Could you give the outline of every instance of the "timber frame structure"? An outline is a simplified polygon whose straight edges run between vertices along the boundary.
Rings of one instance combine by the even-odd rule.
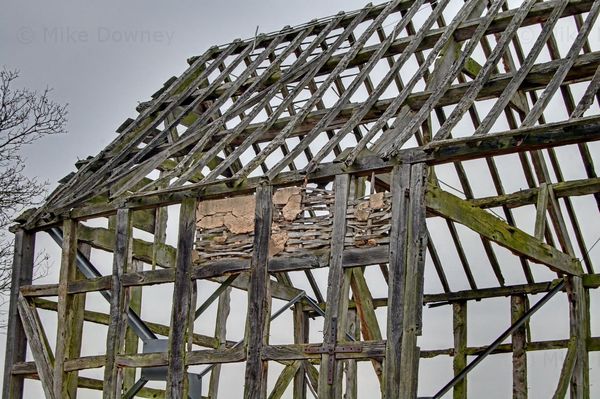
[[[498,0],[397,0],[212,48],[189,61],[190,67],[138,107],[139,115],[118,127],[118,137],[99,154],[77,164],[78,171],[64,178],[42,207],[25,212],[12,229],[16,236],[3,392],[3,399],[23,399],[26,379],[38,379],[48,399],[75,398],[80,388],[102,390],[102,398],[172,398],[219,397],[219,378],[228,363],[245,363],[245,376],[238,384],[244,398],[375,398],[374,391],[360,394],[358,361],[373,369],[382,398],[467,397],[467,374],[490,355],[512,353],[512,397],[528,397],[528,355],[533,351],[567,350],[559,376],[547,380],[555,397],[590,398],[590,353],[600,350],[600,338],[592,335],[590,296],[600,284],[590,251],[597,238],[600,182],[593,167],[600,137],[600,51],[592,50],[600,1],[560,0],[509,2]],[[510,323],[489,346],[468,346],[467,308],[476,301],[486,304],[493,298],[509,298]],[[44,231],[62,246],[59,279],[55,284],[32,284],[35,238]],[[537,340],[529,318],[555,296],[564,298],[569,310],[553,316],[566,322],[565,336],[552,340]],[[173,285],[170,326],[142,319],[142,292],[157,284]],[[453,346],[436,350],[421,346],[421,335],[428,332],[423,309],[451,308],[453,324],[446,327]],[[247,291],[244,339],[234,340],[227,329],[233,289]],[[453,360],[449,380],[420,386],[420,365],[428,359],[448,356]],[[106,325],[105,353],[82,356],[84,325]],[[289,342],[269,342],[276,334],[270,322],[283,313],[290,315]],[[94,250],[112,253],[112,273],[101,274],[89,256]],[[86,296],[99,291],[111,304],[108,314],[86,309]],[[214,334],[200,334],[194,321],[208,309],[215,310]],[[56,342],[52,348],[40,312],[56,312]],[[168,243],[167,216],[178,212],[177,238]],[[103,380],[83,376],[90,369],[103,369]],[[167,382],[161,389],[145,385],[155,377]],[[374,295],[384,284],[386,295]]]

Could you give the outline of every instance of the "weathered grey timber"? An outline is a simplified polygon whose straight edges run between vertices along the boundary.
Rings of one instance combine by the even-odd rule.
[[[246,327],[245,342],[247,357],[244,391],[244,399],[257,398],[262,399],[266,398],[266,392],[267,362],[261,358],[262,347],[268,344],[269,317],[270,311],[270,300],[269,283],[270,279],[267,267],[268,248],[271,235],[272,209],[272,189],[269,185],[263,184],[257,190],[256,197],[256,207],[254,219],[255,228],[254,233],[255,240],[253,257],[251,262],[250,281],[248,292],[248,317]]]
[[[14,256],[11,280],[10,303],[7,316],[8,322],[6,333],[6,339],[7,343],[5,353],[5,364],[10,365],[25,361],[27,345],[26,334],[20,321],[17,300],[20,294],[20,288],[25,285],[31,284],[33,275],[35,252],[35,235],[23,230],[19,230],[15,233]],[[23,388],[24,382],[22,377],[11,375],[10,367],[5,367],[3,389],[3,398],[21,398],[23,395]]]
[[[25,379],[37,380],[48,399],[76,398],[80,389],[103,390],[103,397],[185,398],[201,383],[210,399],[243,396],[247,398],[396,398],[439,397],[452,390],[455,399],[472,397],[471,387],[486,383],[484,374],[465,376],[487,356],[503,353],[512,358],[512,370],[497,381],[515,398],[533,397],[543,371],[527,365],[529,352],[567,350],[558,380],[549,385],[555,397],[589,398],[597,394],[597,370],[590,365],[589,353],[600,351],[600,337],[593,336],[590,306],[598,292],[600,275],[595,272],[600,186],[595,164],[600,136],[600,56],[594,39],[600,2],[588,0],[507,1],[497,0],[395,0],[211,48],[188,61],[189,68],[137,107],[139,114],[122,123],[111,143],[95,156],[77,163],[77,171],[59,185],[39,209],[27,211],[17,219],[4,378],[3,399],[23,399]],[[173,285],[169,326],[136,318],[152,334],[169,339],[164,352],[142,353],[127,314],[152,315],[142,299],[151,286]],[[33,281],[35,235],[63,227],[59,279],[38,284]],[[471,339],[481,332],[472,326],[493,297],[506,308],[488,315],[513,324],[495,342],[474,345]],[[447,307],[447,347],[428,347],[427,308]],[[569,332],[550,340],[540,340],[530,316],[543,305]],[[105,354],[82,355],[82,335],[93,325],[108,326]],[[112,254],[112,273],[82,275],[74,266],[101,253]],[[437,366],[453,379],[426,386],[420,361],[443,356],[453,357]],[[143,387],[149,381],[134,378],[147,367],[160,367],[168,377],[163,389]],[[111,299],[109,313],[85,309],[99,291]],[[37,310],[56,313],[58,325],[44,325]],[[85,371],[103,368],[104,381],[83,377]],[[56,348],[48,346],[49,327],[57,330]],[[178,212],[176,231],[167,230],[167,219]],[[554,295],[568,304],[568,311],[547,300]],[[234,377],[228,363],[245,370]],[[199,375],[187,371],[201,366]],[[540,31],[534,39],[525,34]]]
[[[118,368],[116,364],[116,358],[124,348],[125,331],[125,289],[122,285],[121,280],[122,276],[127,269],[130,261],[131,224],[131,214],[129,210],[125,209],[121,209],[117,212],[116,225],[115,254],[113,263],[111,291],[109,331],[107,335],[104,379],[108,382],[104,385],[103,394],[103,398],[108,399],[119,398],[121,388],[118,383],[122,369]]]
[[[169,339],[169,365],[167,379],[167,388],[166,392],[167,398],[180,399],[187,398],[186,348],[189,324],[193,309],[191,305],[192,282],[190,274],[194,233],[196,201],[193,197],[182,202],[180,211],[178,245],[176,261],[173,301]]]

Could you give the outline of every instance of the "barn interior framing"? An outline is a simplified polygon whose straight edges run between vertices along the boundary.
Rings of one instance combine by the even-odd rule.
[[[81,161],[39,208],[26,211],[14,224],[15,244],[3,392],[3,399],[23,399],[26,379],[39,380],[47,399],[76,398],[81,389],[102,391],[102,398],[222,398],[228,364],[242,364],[244,371],[237,383],[244,398],[466,398],[475,379],[469,373],[494,356],[510,355],[510,376],[503,381],[513,398],[525,398],[535,389],[527,357],[538,351],[560,351],[560,373],[544,381],[554,398],[590,398],[590,358],[600,347],[592,315],[600,281],[592,251],[599,238],[600,182],[593,163],[600,152],[600,31],[596,26],[600,2],[583,0],[509,1],[493,0],[396,0],[219,46],[188,60],[189,69],[170,80],[117,129],[117,137],[97,155]],[[33,280],[36,235],[47,234],[62,248],[58,282],[40,285]],[[469,343],[477,313],[469,310],[502,298],[507,303],[503,327],[484,345]],[[562,297],[565,310],[552,315],[564,336],[542,340],[532,325],[536,312]],[[431,348],[423,338],[428,332],[427,310],[446,308],[451,320],[443,329],[451,345]],[[153,322],[144,300],[151,286],[171,285],[173,298],[164,298],[170,323]],[[82,343],[94,325],[103,326],[103,354],[82,355]],[[446,357],[446,379],[425,379],[424,361]],[[85,304],[92,294],[107,300],[108,312],[97,312]],[[55,313],[55,342],[51,343],[41,312]],[[244,308],[240,331],[230,332],[232,307]],[[368,365],[376,390],[361,391],[363,364]],[[112,266],[95,264],[94,251],[111,254]],[[103,379],[86,377],[90,369],[103,370]],[[288,342],[279,337],[279,329],[287,329]]]

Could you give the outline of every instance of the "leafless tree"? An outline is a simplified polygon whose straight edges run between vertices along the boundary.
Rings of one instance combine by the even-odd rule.
[[[50,99],[50,89],[39,92],[23,88],[15,88],[15,82],[19,76],[19,72],[3,68],[0,72],[0,253],[0,295],[4,295],[10,287],[10,276],[12,265],[13,243],[12,235],[6,230],[18,212],[29,206],[35,205],[44,193],[47,183],[39,181],[35,178],[31,178],[24,175],[25,161],[22,154],[23,147],[45,136],[62,133],[65,129],[67,110],[66,105],[60,105]]]

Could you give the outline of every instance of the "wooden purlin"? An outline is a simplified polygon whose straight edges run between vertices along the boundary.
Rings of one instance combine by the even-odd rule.
[[[459,24],[470,15],[478,2],[467,2],[461,9],[450,25],[446,27],[443,34],[434,45],[426,60],[419,68],[400,92],[398,96],[393,99],[384,112],[359,142],[346,159],[346,164],[351,164],[366,145],[387,122],[391,117],[395,116],[398,110],[408,98],[412,90],[418,82],[428,71],[429,66],[433,63],[441,50],[451,38]],[[371,95],[364,105],[357,109],[341,130],[344,131],[360,122],[382,94],[390,80],[400,69],[418,47],[434,21],[439,19],[445,2],[438,5],[419,31],[415,34],[405,50],[388,73],[376,90],[374,95]],[[319,156],[322,157],[326,154],[324,150]],[[388,134],[395,133],[393,128]]]
[[[325,92],[338,75],[346,68],[347,64],[361,48],[360,43],[356,43],[327,77],[325,81],[320,84],[316,91],[289,122],[268,144],[259,154],[233,176],[237,178],[242,178],[247,176],[251,172],[271,154],[281,143],[285,141],[298,124],[302,122],[311,110],[321,98]],[[348,37],[355,27],[362,22],[368,10],[368,7],[361,13],[357,15],[353,21],[319,57],[317,62],[311,62],[312,72],[304,76],[301,82],[297,87],[304,87],[304,82],[308,83],[327,61],[330,57]],[[371,26],[377,26],[382,21],[375,20]],[[369,38],[368,34],[364,40]]]
[[[78,171],[78,175],[82,176],[89,171],[93,171],[98,164],[104,161],[104,157],[112,152],[118,146],[127,143],[136,132],[136,129],[141,129],[143,133],[146,121],[153,113],[158,111],[162,103],[174,93],[175,89],[192,76],[212,55],[214,49],[210,49],[197,59],[195,63],[164,91],[155,102],[153,106],[146,108],[133,122],[129,123],[116,139],[111,142],[104,150],[85,165],[82,169]],[[46,207],[56,200],[60,201],[75,184],[77,180],[76,175],[67,183],[57,189],[47,200]],[[36,213],[41,214],[43,207]]]
[[[543,23],[547,20],[554,7],[563,0],[549,0],[538,4],[534,6],[522,25],[522,27]],[[561,17],[565,17],[587,12],[590,10],[593,1],[589,0],[570,0]],[[511,20],[515,10],[509,10],[499,14],[492,23],[486,34],[495,34],[503,31]],[[472,34],[481,21],[477,18],[462,23],[457,29],[455,36],[456,40],[461,41],[467,40]],[[430,49],[444,32],[444,28],[434,29],[426,34],[425,38],[422,43],[416,50],[419,51]],[[397,55],[403,52],[412,39],[410,36],[397,39],[385,55],[387,57]],[[373,52],[377,51],[378,45],[371,45],[362,50],[357,57],[350,65],[352,67],[359,65],[367,60]],[[343,53],[334,56],[318,74],[318,76],[324,75],[330,72],[343,56]],[[351,14],[345,14],[341,20],[340,26],[346,26],[356,12]],[[385,3],[381,6],[373,6],[365,19],[374,18],[374,13],[385,5]],[[319,33],[322,29],[317,26],[313,28],[315,33]],[[404,2],[406,10],[412,2]],[[293,29],[291,32],[298,31]]]
[[[263,108],[268,107],[272,97],[284,87],[282,84],[287,79],[282,78],[280,83],[271,88],[249,114],[244,117],[244,121],[237,126],[232,134],[224,137],[218,143],[207,150],[205,154],[182,175],[178,179],[176,185],[181,185],[194,170],[199,170],[207,164],[215,156],[234,140],[237,135],[236,133],[241,131],[260,113]],[[310,31],[308,30],[298,35],[275,60],[271,61],[269,67],[261,74],[261,78],[255,81],[256,88],[267,79],[277,70],[290,54],[300,47],[304,39],[309,35]],[[237,149],[233,149],[231,153],[215,168],[214,167],[203,181],[209,180],[212,176],[220,174],[240,157],[235,155]],[[252,85],[241,97],[237,98],[232,108],[237,108],[236,104],[243,104],[250,96],[253,92],[255,85]],[[206,132],[202,139],[205,146],[219,130],[219,125],[215,125],[215,127]],[[306,58],[302,57],[293,64],[296,65],[301,65],[301,60]],[[198,150],[198,146],[195,146],[191,151]],[[275,113],[271,111],[269,118]],[[221,117],[225,119],[225,115]]]
[[[490,242],[487,238],[480,236],[481,241],[484,249],[497,280],[500,285],[504,285],[504,278],[495,252]],[[465,268],[466,260],[464,256],[460,254],[464,252],[454,225],[454,221],[446,220],[448,226],[451,233],[452,238],[456,243],[456,247],[468,280],[472,288],[476,282],[468,265]],[[461,162],[455,162],[454,166],[460,182],[462,190],[467,200],[474,197],[473,193],[472,186],[467,176],[466,170]],[[487,158],[486,161],[492,177],[496,191],[500,195],[504,193],[497,167],[493,158]],[[476,107],[472,104],[467,107],[473,126],[477,128],[480,122],[480,118]],[[520,260],[528,282],[533,283],[533,277],[528,264],[527,259],[521,256]],[[491,51],[488,39],[485,35],[480,42],[486,57],[490,58]],[[439,107],[436,110],[436,116],[441,114],[444,118],[437,117],[442,128],[447,122],[443,108]],[[510,225],[514,225],[514,217],[509,209],[503,209],[506,219]],[[503,57],[504,60],[508,59],[507,65],[513,65],[510,52],[504,52]],[[510,117],[511,111],[508,107],[505,110],[511,129],[514,125]],[[446,55],[455,59],[457,56],[457,51],[453,51]],[[494,62],[492,69],[494,73],[498,73],[498,69]],[[459,82],[462,83],[465,79],[459,74]],[[475,83],[469,87],[469,91],[474,87]],[[513,41],[519,37],[513,35]],[[503,10],[508,7],[503,3]],[[511,24],[515,22],[515,18],[512,19]],[[496,46],[497,50],[502,46]],[[522,6],[527,7],[527,3]],[[458,104],[455,111],[459,106]]]
[[[460,120],[462,116],[472,105],[478,93],[489,79],[497,64],[506,51],[511,40],[516,34],[528,12],[537,1],[533,0],[528,0],[523,3],[511,21],[507,28],[503,32],[492,53],[487,57],[485,65],[481,69],[467,91],[463,96],[436,134],[434,139],[443,139],[448,138],[451,130]],[[550,25],[549,29],[554,27],[547,22],[545,26]]]
[[[213,147],[215,151],[232,142],[261,111],[271,100],[274,96],[284,88],[289,79],[283,76],[275,86],[270,88],[262,99],[254,108],[248,116],[230,134],[223,136],[217,144]],[[341,17],[332,20],[326,27],[297,58],[290,68],[286,73],[287,76],[293,76],[293,72],[295,68],[300,68],[311,54],[337,25]],[[238,145],[228,157],[218,166],[214,170],[215,174],[220,173],[238,158],[254,141],[250,135],[242,144]],[[254,135],[258,136],[261,129],[268,129],[270,125],[276,121],[281,112],[288,106],[291,101],[300,90],[294,90],[294,94],[287,96],[277,109],[264,123]],[[286,51],[278,60],[272,64],[276,68],[285,61]],[[300,46],[299,39],[290,45],[289,49],[293,51],[295,47]],[[210,150],[201,162],[208,162],[207,158],[214,156]],[[218,132],[210,130],[211,135]]]
[[[502,0],[494,0],[483,18],[464,48],[462,49],[460,57],[453,63],[451,68],[438,85],[425,103],[419,110],[410,120],[408,124],[398,133],[396,138],[390,148],[382,153],[381,155],[388,157],[396,153],[399,148],[414,134],[414,130],[424,121],[438,102],[441,97],[444,96],[451,83],[458,75],[462,69],[467,59],[472,53],[487,30],[495,15],[499,12],[500,8],[504,1]]]
[[[180,119],[204,99],[219,86],[219,84],[227,78],[234,69],[243,59],[247,55],[253,50],[252,46],[248,45],[241,54],[236,57],[225,69],[221,71],[217,78],[203,91],[203,95],[197,98],[181,113],[180,117],[175,119],[161,134],[164,136],[168,131],[178,123]],[[106,183],[111,183],[122,177],[122,173],[130,173],[130,167],[144,155],[150,153],[155,147],[158,142],[159,135],[154,138],[152,142],[147,145],[132,158],[114,172],[112,177]],[[229,97],[224,95],[218,99],[205,110],[188,129],[191,131],[195,128],[203,123],[208,121],[212,113],[216,111],[220,105],[226,101]],[[153,165],[148,170],[142,169],[142,173],[138,173],[137,179],[143,178],[160,164],[168,158],[168,154],[162,153],[155,157],[159,160],[150,164]],[[219,67],[229,53],[225,51],[218,59],[214,60],[206,71]],[[117,195],[125,191],[127,185],[114,195]],[[137,183],[136,178],[129,185]],[[175,171],[182,171],[176,166]]]
[[[210,55],[210,49],[204,56],[197,60],[195,64],[165,91],[157,100],[153,106],[147,109],[136,119],[139,123],[134,122],[125,129],[114,142],[114,149],[111,145],[104,151],[115,155],[108,162],[98,165],[103,159],[93,160],[81,169],[78,174],[84,178],[80,181],[76,176],[68,183],[71,187],[76,183],[79,192],[92,186],[98,181],[98,177],[105,178],[105,173],[111,171],[117,163],[127,158],[132,150],[136,147],[153,128],[157,127],[172,110],[187,98],[192,91],[205,79],[212,70],[210,67],[203,70],[201,68]],[[175,98],[165,109],[158,111],[163,98],[170,96]],[[234,42],[222,56],[225,56],[239,44]],[[61,201],[75,201],[77,198],[62,198]],[[89,169],[93,170],[91,174],[86,177],[85,172]],[[156,117],[152,117],[152,112],[159,112]],[[142,115],[148,116],[142,120]],[[98,171],[93,169],[99,166]],[[78,199],[84,195],[79,194]],[[197,70],[201,70],[199,76]],[[85,195],[89,195],[84,190]]]
[[[421,7],[424,1],[416,1],[395,26],[390,35],[380,44],[378,49],[370,58],[350,84],[335,103],[304,138],[293,148],[291,152],[273,166],[269,171],[268,176],[272,178],[288,165],[291,160],[298,156],[303,149],[309,146],[324,129],[339,113],[362,83],[368,78],[369,74],[396,37],[404,28]],[[338,68],[345,69],[349,60],[354,58],[366,42],[381,25],[392,9],[394,4],[390,2],[389,9],[384,10],[380,15],[352,46],[350,50],[327,79],[322,85],[326,87],[332,79],[337,77],[336,72]],[[353,124],[347,131],[343,128],[334,134],[335,142],[331,136],[329,142],[310,161],[309,166],[321,160],[323,151],[331,151],[347,133],[357,126]],[[443,9],[444,3],[437,6]],[[371,93],[370,98],[375,97]],[[383,83],[387,86],[387,82]]]

